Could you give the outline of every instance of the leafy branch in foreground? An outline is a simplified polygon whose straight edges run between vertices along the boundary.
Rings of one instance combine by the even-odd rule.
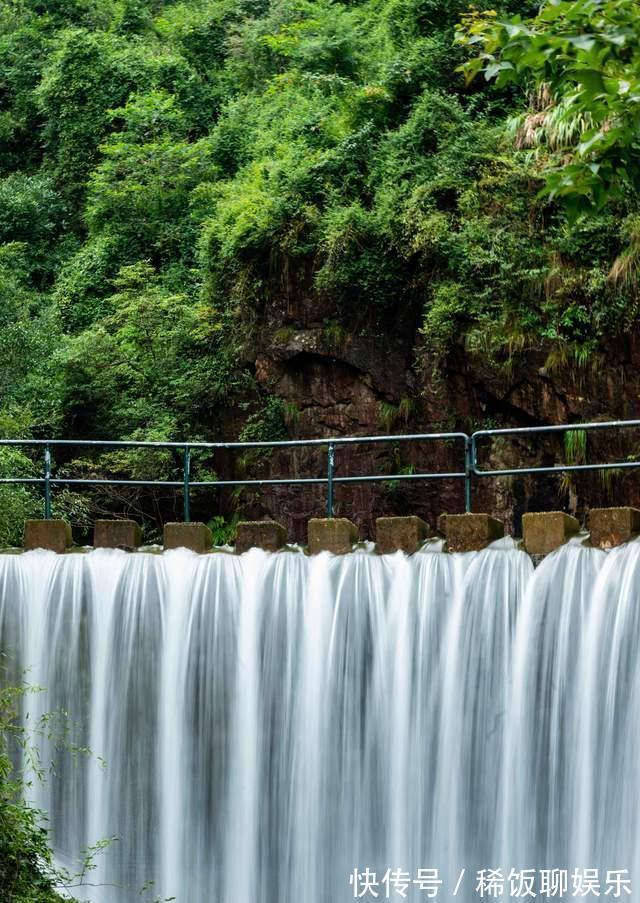
[[[521,120],[520,143],[545,149],[546,195],[563,199],[571,216],[602,208],[609,198],[621,196],[625,186],[638,187],[640,155],[640,3],[636,0],[548,0],[534,18],[501,17],[494,11],[470,13],[463,17],[456,39],[475,54],[461,68],[470,82],[481,71],[487,81],[494,81],[499,88],[516,83],[529,91],[536,108]]]
[[[63,712],[47,713],[40,718],[35,726],[28,729],[21,723],[19,715],[21,703],[27,693],[39,692],[40,688],[21,683],[0,688],[0,899],[5,903],[79,903],[69,892],[104,886],[103,882],[94,884],[90,879],[97,866],[96,858],[118,840],[114,837],[103,839],[82,851],[76,871],[56,866],[51,848],[45,814],[29,804],[26,797],[33,780],[44,781],[48,772],[56,769],[42,763],[35,738],[45,735],[54,750],[65,750],[73,756],[89,754],[89,750],[75,743],[68,716]],[[141,899],[154,885],[149,881],[142,889],[118,887],[132,899]],[[149,903],[169,903],[175,898],[156,898]]]
[[[5,687],[0,692],[0,897],[8,903],[56,903],[61,899],[55,891],[59,877],[54,866],[46,828],[41,824],[41,814],[25,802],[24,793],[26,783],[23,773],[15,766],[9,753],[9,747],[20,755],[28,751],[28,734],[18,721],[18,709],[20,701],[26,691],[25,687]],[[28,756],[30,761],[34,761],[34,756]]]

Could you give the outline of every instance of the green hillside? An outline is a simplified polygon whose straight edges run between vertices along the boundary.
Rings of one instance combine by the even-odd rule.
[[[612,262],[640,234],[635,202],[622,196],[581,226],[568,229],[565,214],[540,194],[542,162],[525,135],[535,127],[535,104],[521,87],[489,88],[481,77],[468,86],[458,68],[471,54],[453,38],[467,4],[442,0],[367,0],[360,2],[232,0],[168,3],[139,0],[1,0],[0,9],[0,422],[3,436],[58,436],[165,439],[284,435],[287,410],[256,383],[251,351],[266,324],[290,328],[285,311],[292,301],[319,307],[329,336],[409,328],[420,338],[419,362],[432,375],[453,347],[500,370],[526,348],[546,348],[549,367],[585,367],[603,342],[630,329],[639,311],[633,279],[611,279]],[[11,513],[5,509],[5,542],[32,504],[30,495],[11,492]],[[120,455],[117,472],[130,475],[137,465]],[[505,12],[527,14],[537,7],[513,2]],[[5,452],[0,465],[7,474],[16,460]],[[70,495],[71,517],[83,517]]]

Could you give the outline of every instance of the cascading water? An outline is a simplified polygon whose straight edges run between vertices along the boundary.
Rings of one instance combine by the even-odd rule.
[[[535,572],[529,558],[507,539],[480,553],[445,555],[435,544],[413,556],[379,556],[363,551],[340,557],[292,552],[196,555],[181,549],[161,555],[102,550],[62,556],[40,552],[0,556],[0,645],[7,654],[10,681],[28,668],[28,681],[45,689],[26,696],[24,723],[35,724],[44,713],[63,710],[77,726],[76,742],[92,749],[89,758],[61,751],[47,734],[35,738],[43,761],[56,760],[56,773],[43,784],[34,783],[34,803],[48,813],[58,861],[70,865],[85,847],[117,837],[97,859],[81,897],[99,903],[127,903],[151,880],[154,896],[175,896],[179,903],[334,903],[361,897],[426,899],[432,894],[416,880],[420,869],[438,869],[438,896],[477,900],[476,875],[480,869],[568,869],[583,868],[628,869],[632,880],[640,861],[640,542],[604,553],[573,542],[546,558]],[[388,869],[401,870],[394,883],[382,881]],[[377,883],[359,881],[367,868]]]

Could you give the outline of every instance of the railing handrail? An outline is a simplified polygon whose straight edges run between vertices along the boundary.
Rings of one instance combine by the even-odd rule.
[[[479,439],[485,437],[529,435],[582,431],[586,432],[605,429],[640,427],[640,420],[626,420],[602,421],[525,427],[492,429],[475,431],[470,438],[471,470],[474,476],[485,477],[508,476],[536,473],[557,473],[635,468],[640,467],[640,462],[629,461],[600,463],[566,464],[547,466],[512,468],[503,468],[495,470],[481,470],[477,464],[477,444]]]
[[[478,466],[478,442],[483,438],[523,436],[564,432],[640,427],[640,420],[616,420],[551,425],[477,430],[470,435],[462,431],[343,437],[338,436],[312,439],[208,442],[199,440],[169,441],[61,439],[0,439],[0,447],[42,448],[44,452],[44,467],[42,477],[0,477],[0,484],[44,485],[45,518],[51,517],[51,489],[57,485],[80,486],[122,486],[182,488],[184,501],[184,520],[190,521],[190,490],[200,488],[282,485],[327,485],[327,515],[333,517],[334,484],[362,482],[387,482],[405,480],[459,479],[464,481],[466,511],[471,512],[471,482],[473,477],[500,477],[523,474],[640,468],[640,461],[572,464],[485,470]],[[193,451],[206,450],[310,448],[325,447],[327,455],[326,476],[278,477],[246,479],[191,480],[191,455]],[[138,448],[182,450],[182,480],[171,480],[88,478],[61,477],[53,473],[52,449],[60,447],[95,448]],[[364,444],[432,441],[461,441],[464,446],[464,463],[459,471],[433,471],[413,473],[335,475],[335,448],[342,446]]]
[[[446,432],[371,436],[333,437],[313,439],[261,441],[230,441],[207,442],[197,440],[173,442],[128,440],[24,439],[0,439],[0,447],[7,446],[44,449],[44,473],[42,477],[0,477],[0,484],[27,484],[44,485],[45,494],[45,518],[51,518],[51,487],[58,485],[162,486],[183,489],[184,507],[184,521],[190,521],[190,489],[204,487],[327,484],[327,512],[329,517],[333,517],[333,487],[335,483],[362,482],[384,482],[417,479],[463,479],[465,483],[465,505],[470,507],[469,435],[460,431]],[[195,481],[191,480],[191,451],[201,449],[215,450],[234,449],[270,449],[324,446],[327,450],[327,477],[293,477]],[[100,448],[143,448],[183,450],[183,480],[151,480],[79,478],[53,476],[51,449],[57,447]],[[462,440],[464,444],[464,468],[456,472],[438,472],[335,476],[335,446],[363,444],[418,441],[448,441]]]
[[[292,440],[232,441],[207,442],[201,441],[163,441],[52,439],[0,439],[0,446],[12,445],[21,446],[68,446],[103,447],[188,448],[220,449],[239,448],[257,448],[319,446],[404,441],[461,439],[468,440],[468,434],[461,431],[448,432],[340,437]]]

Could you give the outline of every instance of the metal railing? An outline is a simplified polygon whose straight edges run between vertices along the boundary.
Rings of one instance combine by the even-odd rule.
[[[30,440],[8,439],[0,440],[0,446],[15,446],[25,448],[43,448],[43,475],[39,477],[0,477],[0,484],[34,484],[43,486],[45,518],[51,518],[51,490],[55,485],[78,486],[132,486],[181,488],[183,493],[183,515],[185,522],[190,522],[190,493],[192,489],[248,486],[325,484],[327,488],[327,515],[332,518],[334,509],[334,487],[336,483],[381,482],[404,480],[461,479],[465,481],[465,504],[470,506],[469,437],[462,432],[329,438],[325,439],[241,442],[163,442],[88,440]],[[307,448],[326,447],[326,477],[282,477],[259,479],[192,480],[191,475],[191,457],[194,450],[243,450],[257,449]],[[171,449],[182,451],[182,480],[156,480],[73,478],[54,475],[52,449],[71,446],[81,448],[126,448]],[[335,449],[348,445],[382,443],[448,441],[463,442],[462,467],[456,472],[396,473],[391,474],[335,475]]]
[[[0,439],[0,447],[41,448],[43,453],[43,468],[41,477],[13,476],[0,478],[0,484],[30,484],[43,486],[45,518],[50,518],[52,511],[52,488],[58,485],[73,486],[122,486],[181,488],[183,495],[183,517],[186,522],[190,521],[190,494],[193,489],[280,485],[327,485],[327,516],[334,517],[334,484],[415,480],[463,480],[465,511],[470,512],[472,501],[472,479],[477,478],[582,471],[640,468],[640,461],[568,464],[483,470],[478,464],[479,442],[484,438],[540,435],[576,431],[635,428],[640,427],[640,420],[628,420],[517,428],[479,430],[470,435],[461,431],[417,434],[345,437],[303,440],[236,442],[174,442],[49,439]],[[326,476],[198,480],[192,480],[192,452],[197,451],[303,448],[326,448]],[[62,447],[120,449],[167,449],[181,451],[181,480],[78,478],[55,475],[53,449]],[[335,450],[343,446],[416,442],[421,443],[439,441],[461,443],[461,469],[453,472],[433,471],[411,473],[336,475]]]
[[[636,468],[640,467],[640,461],[632,461],[597,463],[565,464],[558,465],[516,468],[507,468],[495,470],[482,470],[477,465],[478,441],[484,437],[496,437],[521,435],[526,436],[541,434],[561,433],[613,429],[636,428],[640,427],[640,420],[627,420],[623,421],[608,421],[534,427],[482,430],[474,432],[470,438],[471,465],[473,474],[480,477],[499,476],[507,476],[523,474],[606,470]]]

